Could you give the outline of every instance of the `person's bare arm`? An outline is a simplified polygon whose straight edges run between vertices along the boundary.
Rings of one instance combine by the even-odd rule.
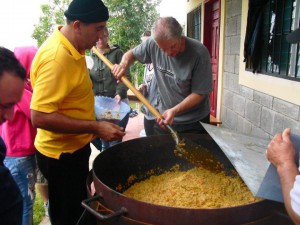
[[[175,116],[180,113],[185,111],[195,106],[201,102],[204,99],[205,95],[195,94],[197,93],[192,93],[186,97],[183,101],[172,108],[169,109],[165,111],[162,115],[164,119],[164,122],[168,124],[172,124]],[[158,122],[163,128],[163,121],[159,119],[158,118]]]
[[[295,152],[294,147],[290,139],[290,128],[285,129],[283,133],[275,135],[271,142],[269,144],[267,148],[266,154],[268,159],[276,168],[279,175],[281,184],[283,197],[285,206],[288,213],[293,220],[296,224],[300,224],[300,218],[294,211],[291,206],[291,198],[290,193],[294,186],[296,176],[299,175],[299,172],[294,159]]]
[[[112,123],[107,122],[103,121],[100,122],[96,121],[82,120],[71,118],[62,114],[56,112],[50,113],[45,113],[34,110],[31,110],[32,125],[37,128],[39,128],[51,131],[63,133],[90,133],[98,136],[103,139],[107,141],[111,141],[116,140],[124,136],[126,134],[122,130],[122,128]]]
[[[113,65],[112,69],[112,73],[113,73],[116,79],[120,80],[122,76],[126,74],[126,72],[129,68],[134,62],[136,60],[131,49],[124,54],[120,63],[118,64]]]

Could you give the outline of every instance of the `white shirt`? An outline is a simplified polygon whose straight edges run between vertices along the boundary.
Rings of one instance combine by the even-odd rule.
[[[291,201],[291,206],[294,212],[299,216],[300,216],[300,175],[297,175],[295,180],[294,185],[290,193]]]

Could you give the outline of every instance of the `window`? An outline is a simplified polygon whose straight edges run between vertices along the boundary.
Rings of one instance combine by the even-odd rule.
[[[286,42],[286,37],[290,32],[299,27],[300,12],[300,0],[269,0],[264,9],[263,28],[263,43],[262,54],[260,60],[260,67],[258,72],[264,74],[292,80],[300,81],[300,51],[299,44],[290,44]],[[246,69],[251,69],[249,65]]]
[[[201,41],[201,7],[199,6],[187,15],[187,36],[198,40]]]

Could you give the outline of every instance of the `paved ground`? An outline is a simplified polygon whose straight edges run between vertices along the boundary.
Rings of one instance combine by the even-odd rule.
[[[41,221],[40,225],[51,225],[49,218],[50,217],[43,217],[45,218]]]
[[[142,113],[138,113],[138,115],[132,118],[129,118],[129,121],[126,130],[126,134],[123,139],[123,141],[126,141],[135,138],[139,137],[141,132],[143,129],[143,119],[144,117]],[[92,164],[94,160],[100,152],[91,144],[92,152],[90,158],[90,169],[92,168]],[[41,222],[39,225],[51,225],[50,221],[48,217],[45,217]]]

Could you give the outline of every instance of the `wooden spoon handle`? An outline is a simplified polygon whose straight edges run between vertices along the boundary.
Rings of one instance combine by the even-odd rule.
[[[127,76],[123,76],[122,75],[121,80],[135,95],[149,110],[153,115],[157,118],[163,119],[162,115],[153,107],[150,103],[135,87],[126,77]],[[96,47],[93,47],[92,49],[95,54],[111,69],[112,69],[113,65],[101,52],[100,53]]]

